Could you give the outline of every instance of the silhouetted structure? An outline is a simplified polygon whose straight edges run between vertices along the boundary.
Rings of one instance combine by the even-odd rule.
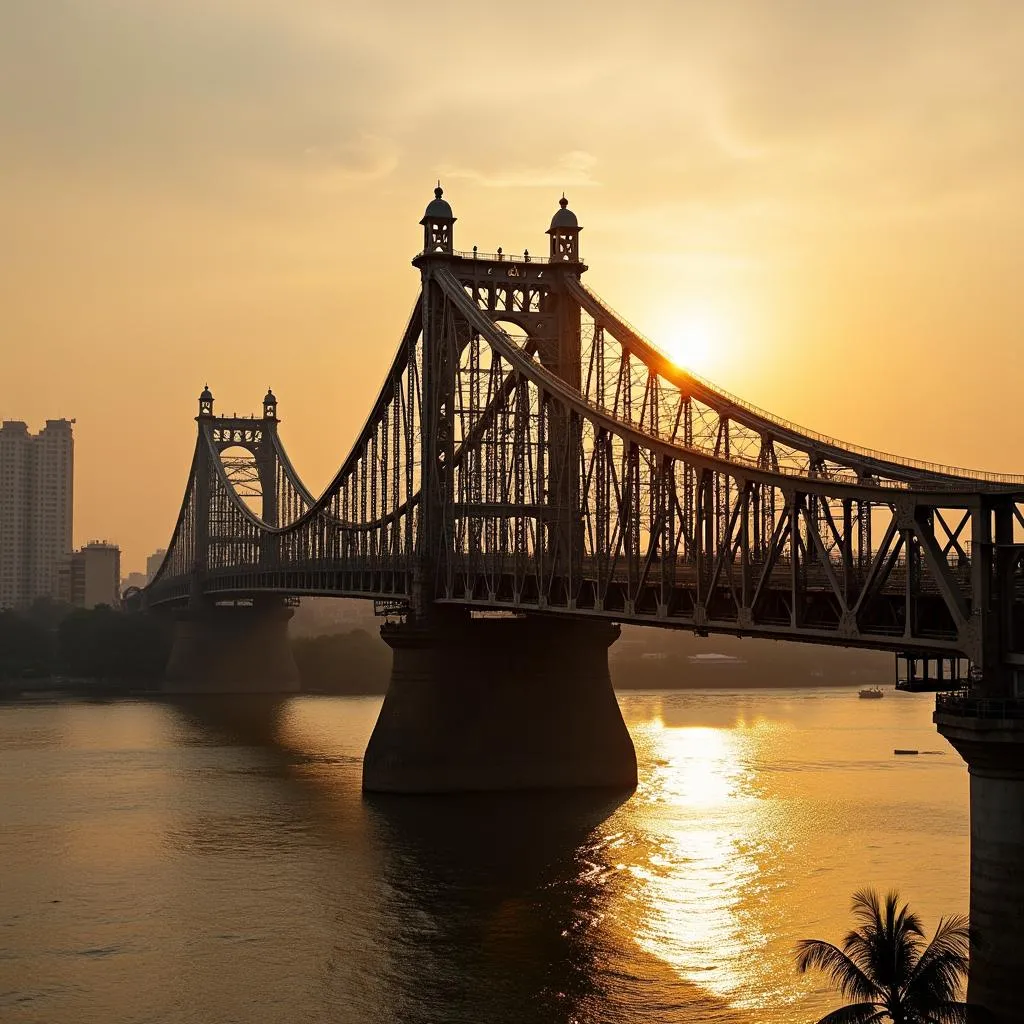
[[[916,461],[840,442],[762,411],[677,366],[581,283],[580,226],[563,198],[550,224],[548,258],[455,251],[454,215],[439,186],[424,215],[419,296],[386,380],[354,445],[324,495],[315,499],[298,479],[279,441],[276,397],[267,393],[262,418],[218,417],[208,388],[200,395],[197,445],[185,495],[164,562],[145,595],[149,606],[179,609],[178,636],[170,673],[178,686],[279,688],[296,685],[285,637],[288,599],[305,594],[372,598],[401,620],[384,632],[395,653],[392,685],[364,763],[366,787],[407,791],[635,782],[635,757],[608,685],[606,652],[615,623],[626,622],[891,650],[941,665],[962,657],[972,664],[973,692],[941,702],[935,720],[972,766],[972,922],[977,932],[971,994],[1014,1021],[1012,970],[1024,941],[1024,706],[1019,697],[1024,545],[1015,543],[1016,525],[1024,525],[1024,479]],[[535,722],[527,693],[542,678],[554,724]],[[523,617],[500,627],[470,612],[514,612]]]

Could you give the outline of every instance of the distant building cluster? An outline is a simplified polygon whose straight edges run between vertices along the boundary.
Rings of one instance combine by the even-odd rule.
[[[25,422],[5,420],[0,427],[0,609],[26,605],[41,597],[57,598],[59,565],[72,546],[74,441],[71,420],[47,420],[45,428],[37,434],[30,434]]]
[[[28,606],[40,598],[62,601],[81,608],[92,608],[102,604],[117,607],[122,590],[119,546],[105,541],[92,541],[79,550],[73,550],[73,496],[74,456],[73,419],[50,419],[39,433],[31,434],[23,421],[4,421],[0,427],[0,610]],[[144,587],[165,555],[161,550],[150,557],[146,575],[133,573],[128,582]]]
[[[147,557],[145,573],[135,572],[121,580],[121,551],[115,543],[95,540],[73,551],[74,420],[53,419],[34,435],[23,421],[3,421],[0,427],[0,610],[26,607],[40,599],[51,599],[88,609],[101,605],[118,606],[127,587],[143,588],[154,579],[167,553],[162,547]]]
[[[130,587],[141,589],[148,585],[155,577],[166,555],[166,549],[160,548],[147,557],[145,572],[134,572],[127,575],[121,582],[121,589],[122,593]]]
[[[105,541],[92,541],[80,549],[64,556],[59,564],[57,598],[76,607],[90,609],[100,605],[117,606],[120,599],[120,548]]]

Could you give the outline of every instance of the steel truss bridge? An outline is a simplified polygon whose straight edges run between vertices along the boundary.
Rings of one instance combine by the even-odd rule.
[[[211,392],[201,395],[194,457],[165,560],[144,597],[151,608],[235,601],[266,595],[368,598],[421,620],[445,605],[893,650],[915,657],[970,660],[990,696],[1012,693],[1021,653],[1024,478],[922,462],[850,444],[795,425],[735,397],[680,367],[584,284],[577,220],[564,202],[552,221],[548,258],[454,250],[454,216],[439,189],[423,220],[424,248],[413,260],[421,286],[390,368],[360,434],[324,493],[315,497],[298,476],[279,439],[276,397],[268,393],[261,418],[215,416]]]

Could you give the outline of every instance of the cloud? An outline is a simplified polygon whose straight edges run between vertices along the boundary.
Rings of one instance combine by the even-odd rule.
[[[327,185],[336,185],[371,182],[391,175],[400,163],[401,147],[392,140],[361,131],[348,140],[332,144],[308,146],[305,150],[306,164],[318,180]]]
[[[496,170],[487,170],[455,165],[442,165],[441,178],[466,180],[488,188],[544,187],[549,188],[589,187],[601,184],[591,174],[599,161],[594,155],[580,150],[573,150],[560,155],[550,166],[512,167]]]

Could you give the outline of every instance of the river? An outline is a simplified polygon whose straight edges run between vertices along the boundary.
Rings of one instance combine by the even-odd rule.
[[[939,915],[966,912],[968,887],[968,778],[964,765],[931,726],[932,696],[888,692],[882,701],[858,700],[855,689],[631,692],[618,695],[639,756],[640,786],[633,795],[549,794],[463,798],[363,798],[360,789],[361,756],[380,705],[380,698],[313,697],[190,704],[141,701],[0,704],[0,1020],[44,1024],[247,1024],[647,1022],[805,1023],[840,1004],[819,977],[796,974],[791,949],[802,936],[839,940],[849,926],[849,895],[860,886],[898,887],[933,929]],[[896,747],[922,750],[914,757],[894,757]]]

